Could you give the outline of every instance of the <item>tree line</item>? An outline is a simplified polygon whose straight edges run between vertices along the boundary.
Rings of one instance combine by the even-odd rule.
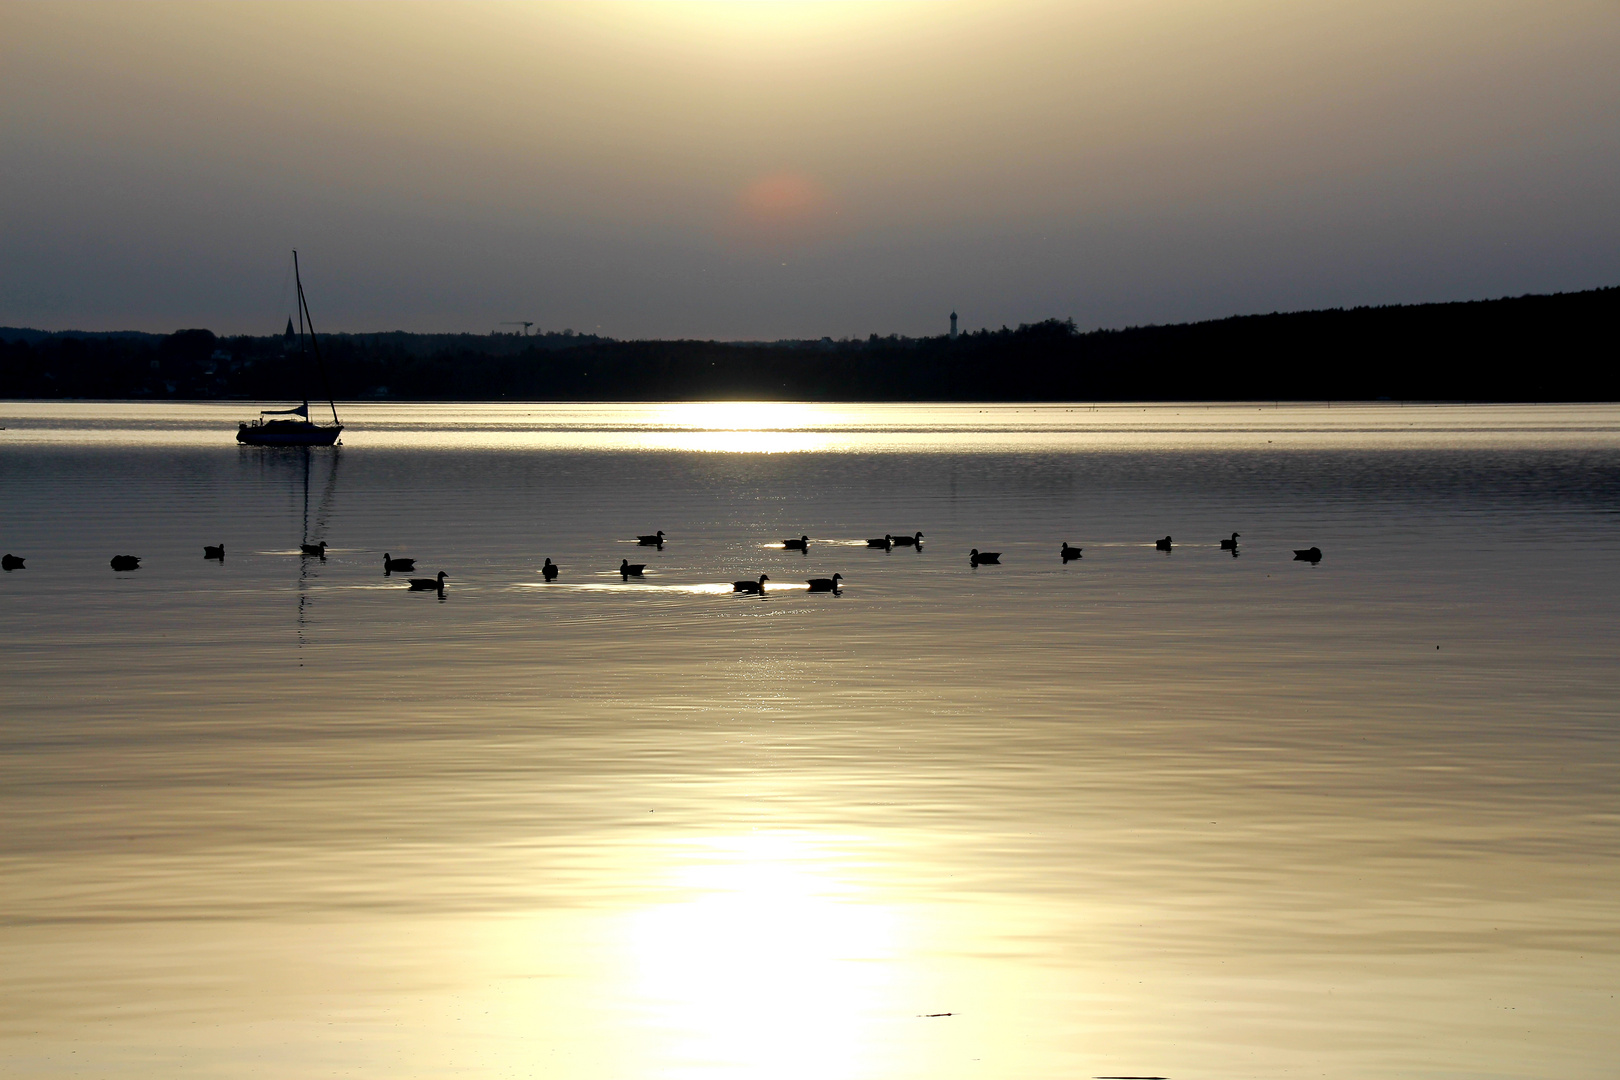
[[[1620,287],[1588,291],[1457,303],[1368,307],[1243,316],[1202,322],[1081,332],[1071,320],[1054,320],[946,337],[760,342],[680,340],[619,341],[588,335],[490,335],[339,334],[320,337],[332,392],[339,399],[458,400],[701,400],[706,399],[1096,401],[1123,400],[1347,400],[1612,401],[1620,397],[1615,368]],[[280,336],[219,338],[207,330],[183,330],[170,335],[45,333],[0,328],[0,397],[19,398],[281,399],[323,395],[311,358]]]

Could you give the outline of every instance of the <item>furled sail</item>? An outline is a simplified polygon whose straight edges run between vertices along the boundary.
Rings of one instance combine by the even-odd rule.
[[[286,415],[295,414],[301,416],[308,421],[309,405],[307,399],[302,405],[288,409],[278,410],[261,410],[261,415]]]

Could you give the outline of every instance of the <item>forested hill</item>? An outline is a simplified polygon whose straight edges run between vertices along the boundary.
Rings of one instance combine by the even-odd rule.
[[[461,400],[650,400],[739,399],[846,400],[1345,400],[1608,401],[1620,399],[1620,287],[1582,292],[1457,303],[1344,309],[1237,317],[1197,323],[1078,332],[1072,323],[1057,320],[948,337],[746,343],[702,341],[618,341],[588,336],[354,334],[321,336],[333,393],[340,399]],[[0,398],[287,398],[324,395],[309,363],[278,336],[218,338],[207,330],[184,330],[171,335],[57,333],[0,328]]]

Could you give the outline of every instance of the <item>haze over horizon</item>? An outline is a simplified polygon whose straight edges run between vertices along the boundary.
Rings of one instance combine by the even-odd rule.
[[[1072,316],[1082,328],[1182,321],[1258,311],[1465,299],[1589,288],[1620,283],[1620,7],[1604,2],[1278,3],[766,3],[727,4],[3,5],[0,15],[0,323],[45,329],[276,332],[288,314],[287,250],[297,246],[321,330],[493,331],[510,319],[619,337],[753,339],[942,332],[953,307],[966,329]]]

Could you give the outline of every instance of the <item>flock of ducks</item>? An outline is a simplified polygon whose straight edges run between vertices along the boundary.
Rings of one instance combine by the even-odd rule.
[[[435,591],[442,594],[447,573],[441,570],[435,578],[411,578],[406,581],[409,591]],[[384,576],[390,576],[394,573],[410,573],[416,570],[414,558],[396,558],[386,551],[383,555]],[[315,544],[300,543],[300,556],[325,560],[329,544],[324,539]],[[213,552],[217,551],[219,559],[223,560],[223,544],[216,548],[205,547],[205,558],[214,558]]]
[[[871,538],[866,541],[868,547],[879,548],[888,551],[898,546],[920,547],[923,537],[923,533],[919,531],[911,536],[896,536],[888,534],[880,538]]]
[[[866,540],[867,547],[891,551],[895,546],[921,549],[924,534],[918,531],[910,535],[886,535]],[[432,578],[409,578],[407,584],[409,591],[433,591],[443,595],[448,574],[441,570]],[[769,576],[763,573],[756,578],[733,581],[733,592],[763,596]],[[384,576],[415,571],[415,559],[397,558],[385,551],[383,558]],[[807,579],[808,591],[839,593],[842,574],[836,573],[829,578]],[[970,567],[999,564],[1002,553],[972,548],[969,553]],[[109,562],[113,571],[126,572],[140,569],[141,557],[121,553]],[[326,559],[328,543],[323,539],[317,543],[300,543],[300,557]],[[633,564],[622,558],[618,571],[624,581],[645,576],[646,564]],[[1316,564],[1323,558],[1321,549],[1314,547],[1293,550],[1294,560]],[[667,535],[660,529],[655,533],[636,536],[637,544],[662,549]],[[806,534],[782,541],[782,548],[808,554],[810,539]],[[7,572],[25,569],[25,559],[7,552],[0,560],[0,568]],[[547,556],[540,571],[546,583],[556,581],[561,568]],[[1060,546],[1060,559],[1064,564],[1082,557],[1082,549],[1064,542]],[[204,545],[204,559],[224,562],[225,544]],[[1239,533],[1233,532],[1230,537],[1219,541],[1219,549],[1238,555]],[[1156,550],[1167,552],[1173,551],[1173,537],[1167,535],[1155,541]]]
[[[733,593],[763,596],[765,592],[765,583],[770,580],[769,575],[763,573],[756,579],[745,579],[732,582]],[[839,583],[842,579],[841,574],[835,574],[830,578],[807,579],[808,591],[840,593]],[[637,535],[636,540],[639,546],[652,546],[661,551],[667,534],[661,529],[652,534]],[[640,578],[644,576],[646,564],[632,564],[622,558],[619,570],[622,579],[627,581],[632,577]],[[783,549],[808,553],[809,539],[807,535],[802,535],[796,539],[790,537],[782,542]],[[547,582],[554,581],[561,572],[548,556],[541,573]]]

